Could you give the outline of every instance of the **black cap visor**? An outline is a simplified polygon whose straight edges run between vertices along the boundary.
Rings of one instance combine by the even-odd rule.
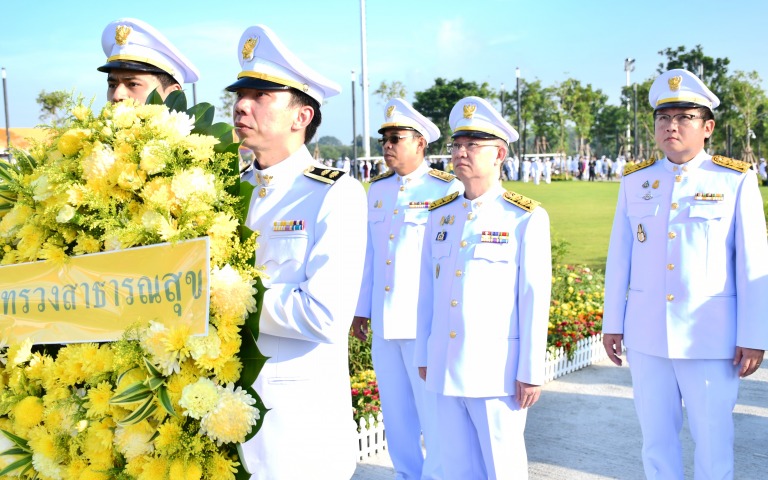
[[[119,69],[152,73],[164,73],[169,74],[166,71],[155,66],[141,62],[119,60],[115,60],[105,64],[97,68],[98,71],[109,73],[113,69]]]
[[[451,138],[466,137],[478,138],[483,139],[499,139],[503,141],[505,140],[495,135],[489,134],[489,133],[472,130],[459,130],[452,134]]]
[[[695,102],[688,102],[682,101],[684,102],[674,102],[664,103],[656,107],[654,111],[671,108],[709,108],[708,106],[694,103]]]
[[[292,87],[276,83],[261,79],[245,76],[244,76],[225,88],[228,92],[235,92],[240,89],[274,90],[290,90]]]
[[[395,131],[402,130],[413,131],[418,133],[417,130],[411,127],[405,126],[386,126],[388,127],[380,128],[378,131],[379,134],[382,134],[387,131]]]

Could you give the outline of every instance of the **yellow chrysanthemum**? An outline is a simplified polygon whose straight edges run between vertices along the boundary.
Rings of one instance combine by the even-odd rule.
[[[75,457],[66,465],[65,471],[66,475],[65,478],[76,479],[81,479],[83,474],[88,467],[88,463],[84,459]]]
[[[141,473],[137,476],[137,480],[168,480],[168,476],[169,462],[163,456],[158,458],[150,458],[144,465]]]
[[[86,397],[87,401],[84,405],[86,409],[86,416],[89,418],[99,418],[105,416],[109,413],[110,409],[109,401],[113,394],[111,385],[105,381],[88,390]]]
[[[198,462],[192,461],[185,461],[181,459],[176,459],[171,462],[169,472],[169,478],[184,480],[200,480],[202,477],[202,468]]]
[[[73,478],[77,478],[80,480],[108,480],[112,477],[100,466],[92,465],[87,468],[77,477],[70,477]]]
[[[197,134],[191,134],[184,138],[184,146],[193,160],[200,162],[213,160],[214,154],[214,146],[220,143],[218,140],[211,136],[206,135],[204,136]]]
[[[44,408],[42,398],[35,396],[28,396],[15,404],[10,415],[14,418],[14,431],[24,432],[41,423],[43,418]]]
[[[244,280],[240,273],[229,265],[226,265],[222,268],[214,267],[211,272],[210,287],[211,311],[219,315],[226,317],[236,317],[243,318],[247,317],[248,313],[256,310],[256,302],[254,297],[256,290],[253,286],[254,282]]]
[[[62,478],[64,471],[60,462],[62,456],[57,447],[55,441],[55,437],[45,427],[39,426],[33,428],[28,435],[28,444],[33,453],[32,458],[32,463],[35,470],[43,476],[51,478]]]
[[[140,168],[148,174],[153,175],[161,172],[166,166],[166,159],[170,154],[168,142],[161,140],[153,140],[146,144],[140,153]]]
[[[247,435],[260,417],[259,411],[252,406],[256,401],[240,387],[234,388],[234,384],[228,384],[227,387],[217,387],[219,391],[219,400],[214,410],[205,415],[201,421],[201,431],[207,435],[219,445],[223,443],[242,443]]]
[[[180,424],[175,420],[169,420],[159,426],[157,430],[158,434],[154,441],[155,447],[159,452],[164,453],[175,452],[179,447],[184,448],[180,441],[183,431]]]
[[[101,242],[97,239],[90,235],[86,233],[81,231],[77,235],[75,248],[73,248],[73,252],[78,255],[86,254],[97,253],[101,251]]]
[[[232,383],[237,381],[240,377],[243,365],[239,358],[235,357],[229,357],[219,367],[214,370],[216,378],[222,383]]]
[[[82,148],[84,140],[88,138],[91,133],[89,130],[81,129],[70,129],[61,135],[57,143],[57,148],[63,155],[70,156],[74,155],[79,152]]]
[[[96,466],[103,470],[107,469],[112,467],[114,462],[113,453],[113,447],[114,432],[113,434],[114,423],[108,419],[100,422],[91,422],[86,431],[85,440],[83,444],[83,455],[90,461],[91,465]]]
[[[219,453],[214,453],[207,462],[206,466],[206,471],[211,479],[230,480],[234,480],[239,462],[231,460],[231,459]]]
[[[81,104],[78,104],[70,110],[72,114],[77,120],[84,121],[89,118],[93,114],[90,108]]]

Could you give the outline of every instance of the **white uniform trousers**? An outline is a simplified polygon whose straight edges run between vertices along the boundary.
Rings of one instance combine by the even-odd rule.
[[[683,479],[682,451],[679,435],[682,428],[682,401],[686,408],[692,437],[695,443],[694,470],[696,480],[732,479],[734,475],[733,468],[734,429],[732,412],[737,400],[739,382],[738,367],[733,365],[731,359],[670,359],[648,355],[632,350],[627,350],[627,357],[632,377],[635,405],[643,436],[642,454],[645,474],[648,479]]]
[[[527,409],[520,409],[516,398],[512,396],[484,398],[455,397],[438,394],[437,399],[441,453],[445,480],[528,479],[528,465],[524,437]]]
[[[415,340],[385,340],[374,333],[372,341],[372,359],[377,378],[384,419],[389,454],[397,474],[396,479],[431,480],[443,479],[440,461],[435,398],[437,394],[426,391],[425,384],[418,375],[418,369],[413,363]],[[426,459],[422,452],[421,441],[422,432],[426,449]]]

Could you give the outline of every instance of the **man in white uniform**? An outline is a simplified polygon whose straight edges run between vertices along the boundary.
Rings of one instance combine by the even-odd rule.
[[[102,47],[108,62],[96,69],[102,72],[106,72],[108,85],[107,98],[109,102],[118,102],[130,98],[142,104],[155,89],[164,100],[173,91],[182,89],[183,83],[194,83],[199,79],[199,73],[196,67],[160,32],[145,22],[131,18],[122,18],[109,23],[102,32]]]
[[[348,364],[348,333],[362,279],[366,242],[365,192],[360,183],[342,171],[331,169],[315,161],[306,147],[320,124],[320,107],[324,99],[340,93],[337,85],[309,68],[289,50],[267,26],[257,25],[245,30],[236,49],[242,70],[237,81],[226,89],[238,95],[233,109],[236,132],[256,158],[242,178],[254,186],[246,223],[249,228],[260,233],[255,263],[265,268],[263,309],[259,321],[258,348],[269,359],[253,386],[269,409],[260,432],[242,446],[247,469],[254,479],[275,480],[322,479],[335,480],[351,478],[356,465]]]
[[[528,183],[530,178],[531,172],[531,161],[523,159],[521,162],[522,176],[522,182],[524,183]]]
[[[642,454],[646,478],[683,479],[683,470],[680,437],[684,401],[695,446],[695,479],[730,479],[734,477],[733,453],[734,429],[732,414],[737,398],[740,377],[747,377],[759,367],[768,343],[768,247],[762,203],[754,173],[747,163],[705,153],[704,147],[715,126],[713,111],[721,102],[694,74],[678,68],[661,74],[650,87],[649,100],[654,111],[655,139],[666,158],[626,166],[620,188],[607,260],[603,343],[610,358],[619,366],[623,339],[632,376],[635,404],[643,435]]]
[[[454,193],[431,204],[422,257],[420,297],[428,311],[419,317],[415,359],[429,391],[437,392],[441,456],[446,479],[527,479],[527,457],[523,435],[528,408],[538,400],[543,382],[551,282],[550,232],[548,215],[536,202],[502,188],[498,181],[500,165],[507,154],[508,142],[517,140],[518,134],[487,101],[478,97],[465,97],[454,106],[448,119],[453,132],[452,158],[457,175],[465,187],[465,194]]]
[[[464,191],[461,184],[452,174],[430,168],[423,158],[427,145],[439,138],[440,132],[434,124],[402,99],[392,99],[385,105],[385,119],[379,130],[385,161],[390,170],[373,179],[368,193],[368,244],[363,284],[353,324],[353,331],[362,341],[367,338],[368,318],[373,331],[372,355],[379,388],[387,436],[388,451],[399,479],[442,479],[439,453],[439,439],[436,433],[435,393],[426,391],[413,362],[417,318],[419,314],[419,296],[423,294],[418,288],[419,269],[421,265],[422,241],[430,203],[454,191]],[[425,461],[420,447],[423,431],[427,453]]]

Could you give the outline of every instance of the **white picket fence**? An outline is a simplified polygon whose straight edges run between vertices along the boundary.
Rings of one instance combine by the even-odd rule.
[[[577,341],[575,353],[569,360],[562,346],[553,353],[547,351],[547,357],[545,365],[545,382],[549,382],[562,376],[593,364],[607,358],[602,342],[602,333]],[[358,461],[362,461],[369,457],[374,456],[387,448],[386,436],[382,414],[380,411],[376,417],[370,416],[366,419],[360,419],[359,426],[358,440],[359,448]]]

